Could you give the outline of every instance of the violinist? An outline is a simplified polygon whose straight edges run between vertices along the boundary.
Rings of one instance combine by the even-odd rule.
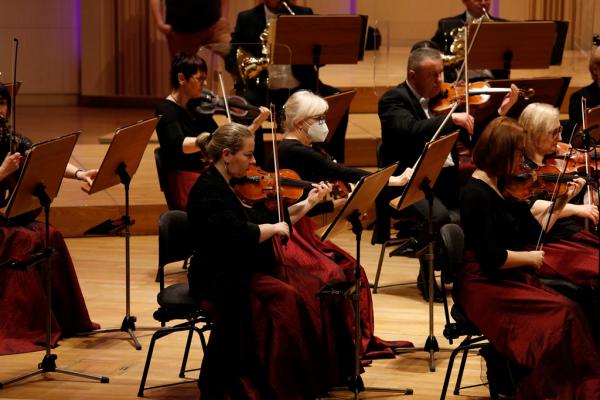
[[[581,101],[582,97],[585,97],[587,101],[587,108],[592,108],[600,105],[600,47],[594,47],[591,51],[589,61],[589,70],[592,81],[589,85],[582,88],[572,94],[569,101],[569,119],[571,123],[581,125],[582,120]]]
[[[167,98],[157,106],[156,115],[161,117],[157,125],[156,130],[160,145],[163,167],[167,172],[167,188],[163,188],[170,208],[185,210],[189,190],[205,166],[204,162],[200,156],[200,149],[196,142],[196,137],[203,132],[212,132],[218,127],[212,115],[198,113],[190,109],[190,100],[199,98],[206,84],[207,65],[203,59],[195,55],[187,55],[179,52],[173,60],[170,72],[171,92]],[[256,131],[268,114],[262,113],[249,128],[252,132]]]
[[[557,212],[559,219],[546,236],[548,242],[544,247],[546,254],[544,265],[540,271],[543,276],[558,277],[569,280],[577,284],[595,287],[598,271],[598,238],[588,231],[583,230],[582,219],[588,219],[592,224],[597,225],[599,216],[597,204],[575,204],[571,202]],[[559,121],[559,110],[549,104],[533,103],[524,108],[518,121],[525,130],[525,157],[527,161],[527,168],[537,170],[538,175],[544,174],[545,170],[551,169],[556,171],[547,177],[551,184],[557,180],[556,173],[563,172],[565,161],[561,158],[553,157],[560,139],[562,128]],[[550,203],[547,199],[542,199],[534,195],[529,201],[533,215],[542,213],[547,209]],[[574,181],[575,188],[574,195],[578,194],[585,185],[585,180],[577,177]],[[566,175],[573,173],[572,168],[565,170]],[[565,258],[573,261],[565,263]],[[581,196],[576,197],[581,200]]]
[[[39,338],[44,337],[46,330],[45,318],[39,318],[39,310],[44,310],[47,306],[45,295],[45,268],[39,265],[26,269],[12,269],[0,266],[0,313],[3,317],[0,321],[0,355],[41,350],[45,347],[39,343]],[[79,332],[88,332],[100,327],[91,321],[78,281],[75,269],[65,242],[60,232],[50,225],[50,246],[55,251],[49,261],[52,272],[52,294],[53,330],[52,345],[55,345],[59,338],[71,336]],[[45,224],[35,221],[29,221],[18,224],[0,219],[0,264],[15,262],[26,262],[35,253],[42,251],[45,247]],[[0,145],[0,184],[16,174],[24,159],[24,153],[33,145],[29,139],[17,133],[13,137],[17,146],[16,152],[10,153],[10,128],[4,125],[1,129]],[[0,84],[0,119],[5,125],[9,118],[11,110],[11,97],[6,87]],[[98,170],[83,170],[70,163],[65,172],[65,177],[92,182]]]
[[[278,270],[274,254],[275,238],[288,237],[291,231],[285,222],[276,221],[261,202],[249,208],[238,198],[230,185],[233,178],[243,178],[254,163],[254,135],[243,125],[233,123],[221,126],[213,133],[201,133],[197,141],[204,156],[210,161],[210,165],[193,186],[189,195],[188,214],[196,249],[189,268],[190,293],[208,311],[214,324],[203,360],[199,381],[201,399],[244,399],[248,398],[307,399],[321,397],[333,382],[327,381],[331,366],[307,307],[297,289],[277,278]],[[288,208],[292,224],[323,198],[331,190],[327,184],[316,183],[306,199]]]
[[[524,129],[510,118],[500,117],[490,123],[475,146],[473,156],[477,168],[464,189],[461,199],[461,217],[465,238],[465,263],[457,273],[453,289],[454,301],[460,305],[469,319],[483,333],[500,357],[510,362],[516,390],[516,398],[531,399],[585,399],[600,398],[600,367],[596,347],[581,308],[572,301],[545,286],[537,279],[536,274],[545,260],[545,251],[526,251],[527,244],[535,241],[549,214],[533,216],[527,204],[506,199],[503,190],[512,175],[520,166],[525,144]],[[490,366],[506,365],[487,353],[489,387],[494,399],[496,394],[512,395],[510,387],[504,386]],[[556,204],[556,211],[560,212],[565,203],[561,201]],[[569,184],[567,196],[573,195],[574,185]],[[557,216],[553,214],[548,225],[552,226]],[[572,264],[574,260],[566,259],[566,263]]]
[[[329,105],[323,98],[308,91],[296,91],[284,105],[285,115],[284,135],[278,146],[280,168],[293,169],[303,180],[315,182],[326,181],[331,182],[340,181],[347,184],[354,184],[362,177],[370,173],[364,170],[349,167],[335,161],[319,147],[329,132],[324,118]],[[319,304],[319,300],[313,294],[331,280],[344,281],[352,281],[356,260],[332,242],[322,242],[315,238],[315,225],[310,218],[303,218],[294,224],[294,234],[285,250],[286,260],[294,260],[285,262],[287,280],[298,288],[309,304],[314,304],[312,308],[321,310],[321,313],[331,313],[337,317],[323,317],[322,320],[339,320],[341,315],[346,325],[337,330],[345,329],[350,337],[354,324],[354,313],[349,304],[335,305],[329,308]],[[373,305],[367,276],[361,266],[361,319],[362,339],[361,356],[368,359],[373,351],[386,351],[391,356],[393,348],[406,345],[406,343],[385,343],[374,335]],[[345,203],[346,197],[324,201],[314,208],[312,213],[332,211],[335,206]],[[413,172],[409,167],[401,175],[390,178],[390,185],[405,185]],[[308,248],[311,253],[311,257],[299,256]],[[329,333],[324,335],[330,341],[334,340]]]

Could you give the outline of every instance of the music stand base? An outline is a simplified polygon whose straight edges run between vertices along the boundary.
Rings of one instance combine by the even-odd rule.
[[[121,332],[128,333],[131,339],[136,350],[141,351],[142,347],[137,338],[134,332],[136,330],[155,330],[159,328],[153,327],[146,327],[136,328],[135,323],[138,319],[134,316],[125,316],[123,320],[120,328],[106,328],[94,330],[89,332],[79,333],[75,334],[78,336],[85,336],[92,335],[100,333]]]
[[[96,380],[102,383],[109,383],[109,378],[104,376],[97,376],[76,371],[69,370],[56,367],[56,363],[57,355],[53,354],[46,354],[41,363],[38,364],[38,369],[21,375],[10,379],[4,382],[0,382],[0,389],[2,389],[6,386],[39,374],[43,374],[51,372],[56,372],[88,379]]]

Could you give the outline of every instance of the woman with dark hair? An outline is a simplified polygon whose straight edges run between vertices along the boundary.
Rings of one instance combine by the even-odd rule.
[[[190,293],[207,310],[214,325],[203,360],[199,382],[202,399],[313,399],[323,395],[334,382],[329,379],[333,366],[329,364],[309,311],[297,289],[276,277],[278,269],[275,259],[273,237],[289,237],[289,229],[286,223],[275,221],[273,215],[260,203],[252,207],[245,205],[232,189],[232,180],[245,177],[250,166],[254,164],[254,135],[247,127],[235,123],[222,125],[213,133],[203,133],[197,139],[197,144],[210,164],[191,189],[188,205],[188,214],[196,249],[189,268]],[[288,208],[291,222],[295,222],[323,198],[331,190],[327,184],[316,183],[306,199]]]
[[[211,115],[201,114],[193,110],[194,99],[199,98],[206,84],[207,66],[204,60],[198,56],[179,53],[175,57],[172,63],[170,72],[171,92],[164,101],[157,106],[156,115],[161,117],[156,128],[161,150],[162,167],[166,172],[166,178],[165,182],[168,186],[163,188],[169,205],[176,209],[185,210],[189,191],[206,164],[202,159],[199,148],[196,142],[196,137],[203,132],[213,132],[218,126]],[[267,114],[263,112],[249,127],[250,131],[254,132],[266,118]]]
[[[40,350],[44,348],[46,325],[44,315],[40,310],[46,310],[45,283],[46,264],[42,263],[27,269],[0,268],[0,351],[0,355]],[[65,242],[60,232],[50,226],[50,241],[47,245],[54,250],[48,266],[52,271],[52,345],[55,345],[59,338],[73,335],[78,332],[87,332],[99,327],[90,320],[74,267]],[[36,221],[29,221],[19,226],[1,219],[0,224],[0,264],[27,261],[34,253],[42,251],[46,247],[44,224]],[[33,145],[28,138],[15,133],[15,141],[18,145],[16,152],[11,153],[8,134],[0,136],[0,182],[17,172],[24,158],[24,154]],[[10,129],[7,125],[11,110],[11,100],[7,88],[0,84],[0,131],[7,133]],[[65,177],[85,181],[91,184],[97,173],[97,169],[83,170],[70,163],[65,171]]]
[[[504,116],[491,121],[474,147],[473,158],[477,168],[464,190],[461,202],[461,218],[465,235],[465,263],[459,271],[453,290],[455,301],[490,342],[494,349],[514,366],[517,397],[529,399],[583,399],[600,398],[600,368],[597,351],[582,311],[574,302],[548,288],[537,279],[536,274],[544,262],[544,251],[526,251],[527,244],[534,242],[547,221],[550,228],[568,200],[575,192],[575,185],[570,185],[567,194],[557,201],[554,215],[538,214],[535,219],[526,203],[509,200],[505,193],[506,186],[522,161],[525,142],[524,129],[515,121]],[[495,383],[490,379],[491,390]]]

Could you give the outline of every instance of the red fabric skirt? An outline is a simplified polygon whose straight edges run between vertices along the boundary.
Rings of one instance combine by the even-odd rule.
[[[596,287],[598,275],[598,254],[600,243],[597,236],[587,231],[581,231],[566,239],[544,245],[544,263],[539,272],[540,276],[555,278],[562,278],[582,286]]]
[[[294,224],[294,231],[289,241],[280,254],[280,259],[282,279],[291,284],[299,290],[309,308],[316,323],[322,327],[322,332],[326,337],[332,335],[332,329],[328,324],[335,318],[342,318],[338,328],[346,331],[345,335],[354,339],[354,309],[350,300],[340,302],[322,301],[315,295],[329,281],[354,282],[354,270],[356,266],[356,261],[352,256],[330,241],[322,242],[315,235],[315,225],[310,218],[303,218]],[[384,341],[374,335],[374,324],[373,305],[369,282],[362,265],[360,271],[361,286],[360,291],[360,317],[362,341],[361,346],[361,355],[364,360],[376,358],[394,358],[394,348],[405,347],[413,347],[412,342],[402,341]],[[330,337],[328,341],[333,345],[336,341],[334,337]]]
[[[46,319],[48,304],[46,297],[45,262],[24,270],[0,269],[0,344],[0,355],[35,351],[44,349],[46,338]],[[51,342],[54,347],[61,336],[66,337],[78,332],[86,332],[100,327],[90,319],[71,258],[61,233],[57,229],[50,227],[50,246],[55,250],[50,259],[52,298],[52,335]],[[44,225],[38,222],[34,222],[24,227],[0,227],[0,262],[6,262],[10,260],[21,261],[26,260],[30,254],[40,251],[44,248]]]
[[[164,195],[168,206],[170,210],[180,210],[187,211],[187,203],[189,194],[193,185],[201,174],[200,172],[179,170],[165,172],[166,179],[164,191]]]
[[[207,350],[203,358],[199,384],[202,399],[285,399],[293,400],[314,399],[326,393],[330,383],[327,379],[328,363],[323,356],[322,345],[316,328],[300,294],[294,287],[272,276],[257,273],[253,275],[248,288],[234,293],[217,294],[215,299],[199,301],[201,305],[208,313],[215,326],[211,332]]]
[[[519,399],[600,399],[600,359],[582,311],[577,304],[548,288],[526,271],[516,272],[511,280],[489,280],[483,276],[473,254],[467,253],[466,257],[467,263],[461,270],[454,286],[455,297],[469,318],[481,331],[498,351],[529,372],[517,385]]]

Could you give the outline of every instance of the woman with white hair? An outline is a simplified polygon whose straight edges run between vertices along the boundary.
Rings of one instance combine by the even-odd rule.
[[[570,203],[557,212],[560,218],[547,235],[544,247],[546,254],[543,265],[539,273],[543,276],[567,279],[580,285],[587,285],[596,286],[598,271],[598,239],[595,235],[583,230],[583,220],[587,219],[592,223],[598,225],[599,215],[597,204],[578,204]],[[559,120],[559,110],[551,105],[543,103],[532,103],[527,106],[521,114],[518,121],[525,131],[525,162],[531,169],[536,169],[544,165],[550,156],[556,153],[558,144],[561,138],[562,127]],[[538,198],[535,196],[529,200],[533,216],[543,214],[551,204],[548,200]],[[578,177],[575,181],[577,188],[580,193],[586,181]],[[580,194],[574,201],[581,198]]]
[[[326,100],[308,91],[297,91],[288,100],[284,106],[285,116],[285,129],[283,140],[278,144],[280,168],[291,169],[298,173],[303,180],[315,182],[328,181],[342,181],[346,183],[355,183],[370,172],[360,169],[352,168],[336,162],[318,147],[327,138],[328,128],[324,118],[329,107]],[[321,242],[314,234],[316,227],[310,218],[303,218],[294,224],[294,233],[285,250],[286,279],[296,287],[302,287],[305,301],[314,304],[314,308],[320,310],[321,316],[325,313],[342,313],[342,317],[333,318],[338,320],[343,319],[341,328],[353,332],[354,314],[349,303],[324,307],[319,304],[320,300],[314,296],[314,290],[318,290],[331,280],[352,281],[356,260],[332,242]],[[413,345],[407,342],[385,342],[374,336],[373,306],[367,276],[361,267],[361,290],[360,297],[362,314],[361,319],[362,336],[361,353],[364,358],[372,358],[371,351],[383,351],[393,358],[393,348]],[[312,210],[314,214],[332,211],[335,205],[342,205],[346,198],[323,202]],[[391,185],[405,185],[413,172],[408,168],[402,175],[389,178]],[[335,346],[335,339],[323,328],[325,341]],[[308,251],[313,253],[311,257],[295,257],[296,253]]]

